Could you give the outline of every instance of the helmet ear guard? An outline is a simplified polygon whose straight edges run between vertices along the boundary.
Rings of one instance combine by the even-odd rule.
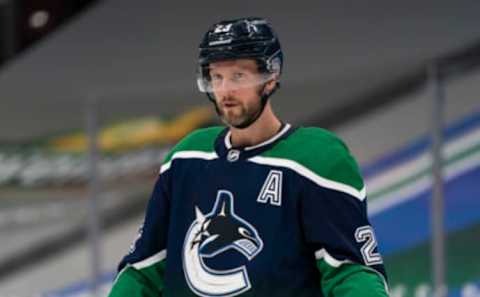
[[[281,56],[282,54],[280,50],[278,50],[278,51],[272,54],[266,61],[266,69],[269,73],[278,74],[278,76],[280,76],[282,68],[282,58]]]

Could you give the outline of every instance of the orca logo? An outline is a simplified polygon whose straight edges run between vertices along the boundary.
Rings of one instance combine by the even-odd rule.
[[[235,296],[249,290],[251,286],[246,267],[242,266],[233,269],[223,270],[215,270],[207,266],[204,262],[203,258],[211,258],[224,252],[233,249],[239,252],[250,261],[263,249],[263,243],[256,229],[247,222],[235,214],[233,196],[231,192],[224,190],[218,190],[216,201],[211,212],[205,215],[197,207],[195,208],[196,218],[190,227],[185,238],[182,257],[185,276],[188,284],[192,291],[201,296]]]

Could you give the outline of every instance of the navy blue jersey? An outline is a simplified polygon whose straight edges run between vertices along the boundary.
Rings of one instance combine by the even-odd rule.
[[[352,296],[364,296],[352,292],[356,287],[375,288],[367,296],[386,296],[385,272],[373,230],[367,218],[366,207],[366,191],[356,163],[344,143],[331,133],[317,128],[294,128],[287,124],[280,132],[266,142],[252,147],[237,148],[231,147],[229,129],[220,127],[198,130],[181,141],[166,157],[147,208],[145,221],[130,252],[120,263],[118,276],[110,296],[340,296],[348,296],[341,292],[351,292]]]

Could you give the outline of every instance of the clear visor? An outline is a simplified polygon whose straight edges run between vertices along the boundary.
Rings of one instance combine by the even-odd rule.
[[[210,93],[238,90],[260,86],[276,78],[276,75],[271,73],[254,73],[246,71],[238,71],[230,73],[220,73],[212,72],[207,77],[201,70],[197,75],[197,83],[198,87],[201,92]]]

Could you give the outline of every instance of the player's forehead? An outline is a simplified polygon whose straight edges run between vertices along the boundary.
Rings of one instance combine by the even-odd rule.
[[[226,60],[213,62],[209,64],[209,68],[210,72],[220,72],[241,71],[248,71],[254,73],[258,73],[258,67],[257,62],[253,59],[236,59],[232,60]]]

